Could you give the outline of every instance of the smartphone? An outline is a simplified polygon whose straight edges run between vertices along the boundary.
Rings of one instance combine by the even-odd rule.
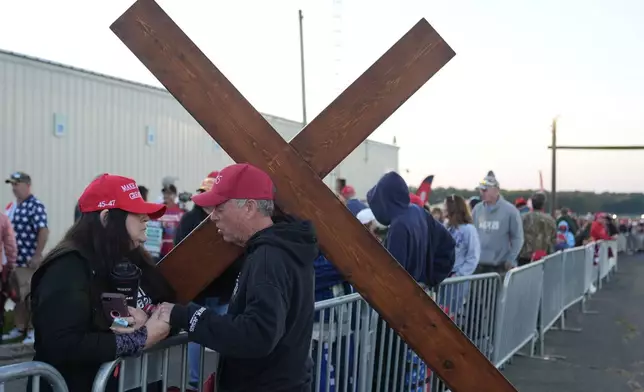
[[[101,296],[102,305],[104,313],[108,320],[112,320],[116,318],[129,317],[129,313],[125,294],[117,293],[103,293]]]

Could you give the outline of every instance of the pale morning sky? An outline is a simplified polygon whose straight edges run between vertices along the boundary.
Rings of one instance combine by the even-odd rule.
[[[559,144],[644,144],[644,0],[461,0],[457,1],[415,0],[381,1],[358,0],[272,1],[160,0],[162,6],[259,111],[301,121],[299,45],[297,9],[304,11],[308,114],[310,120],[420,18],[425,17],[458,54],[371,137],[375,140],[392,142],[394,135],[400,148],[400,170],[413,185],[430,173],[436,174],[436,185],[473,188],[489,168],[495,170],[503,188],[537,188],[538,171],[542,169],[547,189],[550,181],[549,144],[551,119],[559,114]],[[108,28],[133,0],[0,0],[0,48],[154,85],[158,83]],[[559,153],[559,189],[642,191],[644,187],[644,151],[622,152],[582,152],[568,151]]]

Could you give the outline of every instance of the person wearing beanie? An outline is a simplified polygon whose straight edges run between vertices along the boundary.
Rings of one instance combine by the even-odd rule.
[[[489,171],[478,186],[482,202],[476,205],[472,212],[474,224],[478,231],[481,247],[481,254],[476,273],[494,272],[504,274],[513,267],[517,265],[517,260],[524,241],[523,224],[520,213],[514,205],[504,199],[500,192],[500,185],[493,171]]]

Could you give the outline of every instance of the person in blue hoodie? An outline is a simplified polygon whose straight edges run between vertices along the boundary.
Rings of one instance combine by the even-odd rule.
[[[455,243],[452,237],[445,227],[437,221],[422,208],[410,203],[408,187],[403,178],[397,172],[389,172],[382,177],[376,185],[367,194],[368,203],[377,221],[384,225],[389,226],[384,245],[391,254],[417,282],[430,286],[435,286],[452,272],[455,258]]]
[[[567,249],[575,247],[575,237],[571,231],[570,231],[568,223],[564,220],[561,220],[558,225],[556,241],[555,250],[560,250]]]
[[[439,223],[424,209],[411,203],[407,184],[397,172],[388,172],[379,181],[367,194],[368,203],[377,221],[389,228],[383,245],[405,270],[424,288],[435,286],[452,272],[455,259],[455,242],[451,235],[443,225]],[[390,354],[393,362],[406,363],[408,354],[402,346],[390,347],[390,334],[382,334],[382,329],[386,323],[380,319],[376,328],[376,352],[382,352],[383,356],[376,359],[374,364],[376,371],[386,372],[385,365],[380,358],[387,358]],[[379,391],[374,378],[374,392],[384,392],[394,390],[394,380],[406,379],[405,383],[415,383],[414,377],[427,370],[423,368],[404,371],[407,367],[389,368],[389,383],[383,382]],[[410,385],[405,385],[405,389],[409,389]]]

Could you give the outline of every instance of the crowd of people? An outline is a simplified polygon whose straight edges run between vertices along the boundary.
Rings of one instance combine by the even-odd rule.
[[[122,356],[135,355],[175,332],[186,331],[191,341],[189,347],[190,387],[198,389],[200,344],[221,354],[217,380],[220,391],[310,391],[312,381],[311,342],[315,302],[352,293],[353,289],[319,247],[312,223],[279,212],[274,205],[275,188],[268,174],[248,164],[236,164],[208,174],[191,198],[194,206],[187,210],[185,193],[180,195],[172,179],[163,179],[161,200],[148,202],[148,190],[129,178],[104,173],[94,179],[80,197],[74,213],[75,222],[51,252],[43,253],[49,236],[46,207],[31,192],[31,177],[22,171],[11,174],[7,180],[16,199],[0,217],[0,246],[3,256],[3,294],[16,302],[15,328],[3,336],[3,341],[22,337],[24,343],[34,343],[35,359],[51,364],[61,372],[71,391],[89,391],[100,364]],[[503,198],[499,181],[491,170],[478,184],[479,197],[467,200],[459,195],[451,195],[435,210],[410,191],[407,182],[396,172],[386,173],[361,200],[352,186],[342,182],[334,189],[351,214],[379,241],[418,284],[429,293],[446,278],[492,272],[503,275],[511,269],[540,259],[551,253],[595,240],[606,239],[631,228],[627,221],[617,225],[609,214],[596,213],[593,217],[575,217],[564,207],[555,219],[544,211],[548,200],[544,192],[537,192],[528,200],[516,200],[514,204]],[[206,218],[213,221],[224,240],[246,249],[223,274],[187,306],[175,304],[175,292],[154,266]],[[106,302],[135,282],[127,300],[126,318],[105,311]],[[41,391],[51,390],[43,381]],[[109,388],[116,388],[116,378],[112,380]]]

